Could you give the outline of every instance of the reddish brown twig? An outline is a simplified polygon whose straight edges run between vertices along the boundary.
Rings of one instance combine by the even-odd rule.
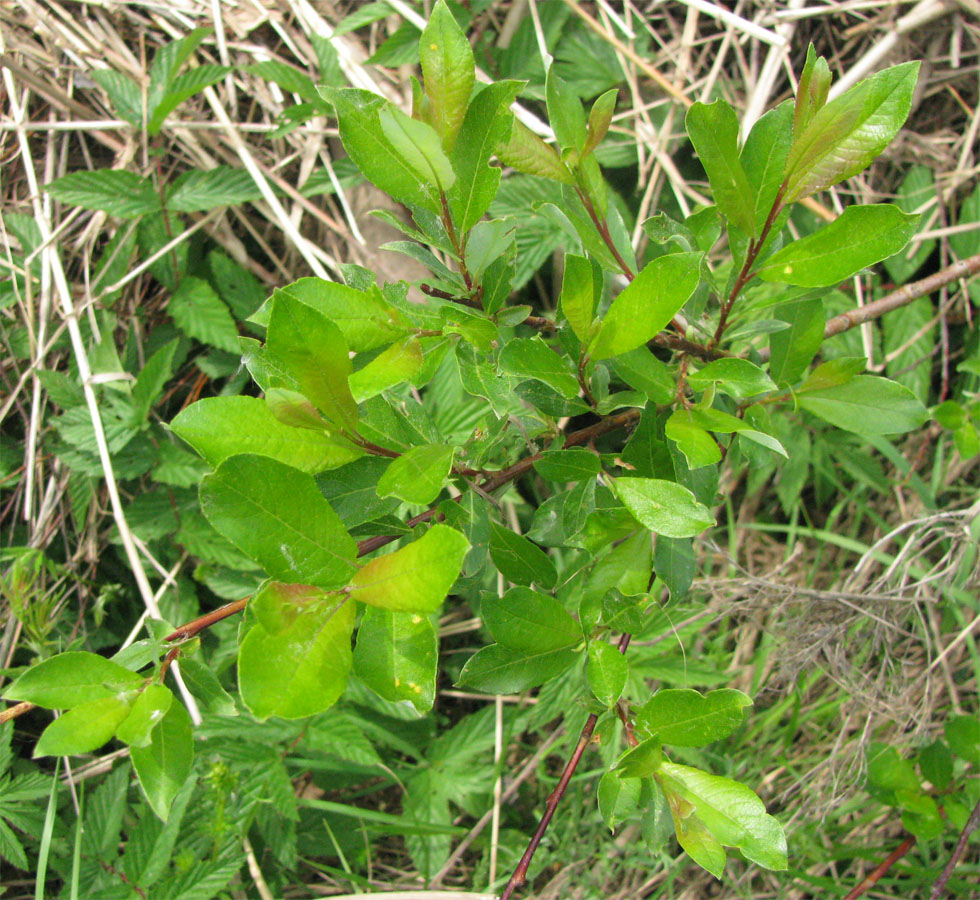
[[[948,881],[960,860],[966,851],[967,844],[971,835],[980,825],[980,801],[977,802],[959,836],[957,843],[949,860],[934,883],[929,900],[939,900],[944,892]]]
[[[910,850],[916,841],[915,836],[909,836],[884,860],[856,886],[847,894],[844,900],[855,900],[873,887],[887,873],[890,868]]]

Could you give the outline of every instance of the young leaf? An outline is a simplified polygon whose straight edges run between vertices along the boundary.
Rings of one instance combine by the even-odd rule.
[[[183,656],[180,661],[181,676],[187,687],[194,696],[202,710],[215,715],[232,717],[239,715],[234,699],[221,685],[217,676],[211,668],[194,657]]]
[[[387,610],[401,612],[431,612],[438,609],[459,575],[470,544],[461,533],[445,525],[439,524],[433,526],[419,539],[392,553],[370,560],[352,578],[348,589],[353,597],[361,602]]]
[[[121,723],[116,732],[117,738],[133,747],[147,747],[151,742],[151,733],[167,713],[174,699],[173,693],[163,685],[151,682],[136,698],[126,719]]]
[[[352,663],[351,640],[355,616],[355,605],[346,596],[321,592],[319,600],[302,609],[282,632],[272,634],[260,623],[248,630],[239,649],[238,676],[242,699],[256,717],[264,719],[274,715],[284,718],[301,718],[317,714],[331,707],[343,692]]]
[[[354,671],[361,680],[381,697],[392,702],[410,701],[420,713],[429,711],[434,703],[438,649],[438,639],[436,631],[428,617],[414,612],[400,612],[369,607],[365,612],[358,631],[353,657]]]
[[[358,404],[394,386],[411,380],[421,368],[423,361],[423,351],[418,338],[413,336],[393,345],[376,357],[363,368],[351,374],[348,380],[353,397]]]
[[[470,44],[444,1],[438,0],[433,9],[428,23],[419,40],[420,59],[426,95],[431,105],[431,116],[442,139],[442,146],[448,152],[452,151],[463,123],[475,78],[475,61]]]
[[[560,299],[561,309],[576,336],[584,344],[588,341],[595,312],[595,297],[593,267],[588,258],[569,253],[565,255]]]
[[[615,831],[616,826],[630,816],[638,807],[641,790],[641,780],[633,778],[622,778],[616,771],[608,771],[600,779],[597,791],[597,796],[600,813],[606,825],[611,831]]]
[[[578,97],[566,82],[558,76],[554,64],[549,67],[546,79],[546,96],[549,122],[554,130],[558,145],[562,151],[571,150],[581,152],[587,138],[587,125],[584,111]]]
[[[156,815],[164,821],[168,819],[172,802],[191,771],[194,750],[191,719],[181,702],[173,702],[163,718],[152,732],[150,745],[146,747],[131,747],[130,755],[148,802]]]
[[[790,203],[831,186],[864,170],[891,141],[908,116],[919,67],[919,62],[908,62],[883,70],[862,81],[839,97],[822,107],[811,119],[801,135],[795,140],[786,163],[784,202]]]
[[[588,351],[594,359],[602,359],[622,354],[641,346],[651,339],[665,327],[693,293],[699,282],[702,252],[672,254],[656,258],[641,269],[634,279],[614,300]]]
[[[216,83],[232,70],[231,67],[212,64],[205,64],[196,67],[171,80],[164,95],[152,109],[146,128],[149,135],[153,136],[158,135],[167,116],[185,100],[211,85]]]
[[[815,114],[825,105],[832,78],[828,65],[824,57],[817,57],[812,42],[808,48],[804,68],[800,78],[794,109],[793,128],[793,140],[798,141]]]
[[[458,686],[470,688],[486,693],[501,694],[517,693],[542,684],[561,674],[573,665],[579,656],[576,650],[569,648],[528,653],[504,647],[497,643],[481,649],[466,662],[459,676]]]
[[[103,169],[94,171],[83,171],[68,174],[45,186],[45,190],[59,201],[88,209],[103,211],[121,218],[133,218],[160,211],[160,198],[150,179],[129,171]]]
[[[546,589],[552,589],[557,582],[557,571],[553,562],[540,548],[523,536],[495,523],[491,523],[490,554],[494,563],[506,579],[516,584],[528,585],[535,583]]]
[[[64,756],[92,752],[107,742],[130,713],[130,703],[113,696],[89,701],[76,706],[56,719],[44,730],[34,749],[33,758],[45,756]]]
[[[499,645],[525,654],[571,648],[581,643],[582,635],[579,625],[558,600],[550,595],[542,594],[525,587],[514,587],[501,596],[485,595],[480,610],[483,621]]]
[[[655,738],[649,738],[641,742],[627,751],[618,761],[614,770],[621,778],[640,778],[654,776],[660,768],[664,759],[661,742]]]
[[[511,338],[501,351],[498,362],[501,372],[538,380],[553,388],[563,396],[570,399],[577,396],[580,389],[577,379],[568,360],[551,349],[540,337],[530,338]]]
[[[657,774],[658,782],[692,806],[697,818],[720,844],[738,848],[748,859],[770,870],[784,870],[787,866],[786,837],[778,821],[766,813],[764,804],[750,788],[736,781],[670,762],[664,762]]]
[[[659,479],[643,478],[618,478],[612,483],[615,493],[634,517],[645,527],[657,534],[678,538],[695,536],[715,524],[715,519],[708,509],[697,501],[691,491],[677,483]]]
[[[740,153],[740,161],[745,171],[753,198],[755,233],[760,233],[771,211],[783,179],[786,161],[793,141],[792,121],[793,115],[793,102],[788,100],[763,115],[753,126]]]
[[[396,496],[406,502],[422,505],[430,504],[439,495],[450,472],[455,451],[452,446],[441,444],[431,444],[413,448],[392,461],[378,482],[377,493],[379,497]]]
[[[704,824],[693,811],[693,805],[677,793],[669,780],[661,778],[657,782],[664,793],[668,802],[677,839],[680,845],[696,863],[720,880],[724,872],[727,857],[722,844],[714,838]]]
[[[262,566],[270,576],[279,581],[315,585],[329,589],[343,586],[355,569],[356,546],[311,476],[274,460],[253,454],[230,457],[203,481],[200,492],[201,508],[212,525],[244,553]]]
[[[69,709],[87,702],[114,697],[121,692],[135,689],[145,681],[143,677],[97,654],[81,651],[69,651],[49,658],[29,669],[3,690],[3,697],[9,700],[30,702],[42,707],[56,709]]]
[[[688,134],[706,172],[717,207],[726,218],[750,236],[755,236],[755,200],[738,152],[738,120],[732,107],[722,99],[710,104],[694,103],[687,112],[685,123]]]
[[[569,185],[574,185],[574,178],[553,147],[546,143],[519,120],[515,119],[508,138],[496,147],[495,154],[501,162],[520,172],[551,179]]]
[[[766,372],[748,360],[733,358],[726,358],[711,361],[701,369],[688,375],[688,382],[694,390],[705,390],[713,384],[717,385],[719,390],[740,401],[756,395],[776,390],[776,385]]]
[[[588,131],[587,138],[581,152],[581,156],[583,159],[595,150],[607,133],[615,110],[618,93],[618,89],[613,88],[598,97],[591,108],[588,120]]]
[[[598,701],[607,707],[612,707],[622,694],[629,676],[629,666],[626,658],[617,647],[602,640],[592,640],[588,646],[587,681],[592,692]]]
[[[254,454],[271,458],[307,473],[313,474],[345,464],[363,455],[362,451],[343,440],[333,438],[325,432],[289,426],[279,421],[264,401],[253,397],[237,396],[205,398],[184,409],[171,423],[171,429],[197,451],[211,466],[216,467],[228,457],[241,454]]]
[[[313,402],[326,418],[340,428],[357,430],[357,405],[351,393],[348,382],[351,366],[346,343],[340,330],[321,313],[286,294],[276,297],[269,323],[266,347],[269,352],[280,361],[295,378],[300,391]]]
[[[635,724],[638,731],[649,736],[658,738],[662,743],[680,746],[703,746],[726,737],[735,731],[742,723],[744,707],[752,704],[751,698],[739,691],[731,689],[716,690],[704,695],[692,689],[665,689],[659,691],[647,702],[635,710]]]
[[[769,342],[771,351],[770,362],[770,375],[777,385],[792,384],[802,375],[819,349],[823,339],[825,319],[822,302],[819,298],[803,299],[780,304],[773,313],[778,319],[789,323],[789,328],[771,334]]]
[[[391,104],[379,110],[379,122],[383,132],[394,149],[416,174],[420,181],[435,188],[440,193],[445,193],[455,181],[455,174],[448,158],[440,145],[439,136],[431,125],[411,118]]]
[[[420,182],[416,171],[391,144],[380,123],[380,112],[389,105],[383,98],[366,91],[350,88],[338,89],[320,87],[319,91],[326,100],[333,104],[338,116],[340,135],[345,149],[360,171],[376,186],[399,202],[419,206],[438,214],[441,210],[438,194],[430,185]]]
[[[763,280],[807,287],[825,287],[837,284],[859,271],[900,251],[915,233],[920,216],[904,214],[899,207],[889,204],[849,206],[836,220],[810,235],[787,245],[767,259],[757,273]]]
[[[928,411],[909,389],[897,383],[881,377],[860,375],[843,384],[818,390],[811,390],[798,394],[797,401],[801,407],[840,428],[864,435],[880,435],[904,433],[919,427],[930,417]]]

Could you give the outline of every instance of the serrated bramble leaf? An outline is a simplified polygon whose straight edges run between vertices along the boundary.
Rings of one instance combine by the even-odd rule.
[[[226,459],[212,475],[206,476],[201,487],[201,508],[213,526],[244,553],[262,566],[271,577],[287,583],[310,584],[326,588],[342,587],[355,571],[356,546],[310,475],[271,459],[254,455],[241,455]]]
[[[104,169],[100,170],[70,173],[47,185],[44,189],[59,201],[89,209],[102,211],[123,218],[132,218],[160,211],[160,198],[150,179],[129,171]]]
[[[716,523],[714,517],[708,509],[697,501],[691,491],[679,484],[661,479],[641,478],[617,478],[613,483],[614,491],[630,512],[642,525],[655,533],[676,538],[695,536]]]
[[[392,611],[431,612],[439,607],[458,577],[469,546],[467,539],[459,532],[445,525],[436,524],[419,539],[391,553],[369,561],[352,578],[348,589],[353,597],[364,603]]]
[[[189,276],[183,278],[170,300],[168,308],[177,327],[188,336],[227,352],[237,355],[240,349],[237,328],[229,310],[208,282],[196,277]]]
[[[145,678],[97,654],[81,651],[70,651],[49,658],[26,671],[2,691],[5,699],[31,702],[42,707],[56,709],[70,709],[83,703],[116,696],[120,691],[133,690],[141,685]]]
[[[248,171],[227,166],[219,166],[206,170],[192,170],[177,177],[167,190],[165,202],[167,209],[177,212],[194,212],[210,210],[220,206],[230,206],[259,200],[262,196],[254,180]]]
[[[205,64],[196,67],[172,79],[165,94],[151,111],[151,115],[147,125],[147,133],[152,136],[158,135],[165,120],[174,109],[187,99],[209,86],[219,81],[232,70],[230,66],[211,64]]]

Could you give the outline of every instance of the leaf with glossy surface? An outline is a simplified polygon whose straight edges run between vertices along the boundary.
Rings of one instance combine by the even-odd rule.
[[[443,151],[438,134],[431,125],[411,118],[391,104],[379,110],[379,123],[384,134],[394,149],[416,174],[420,182],[431,186],[443,194],[455,181],[455,174],[448,158]]]
[[[729,689],[714,690],[705,695],[690,689],[666,689],[659,691],[647,702],[635,710],[635,723],[637,730],[651,737],[658,737],[662,743],[680,746],[702,746],[726,737],[735,731],[742,723],[744,708],[752,704],[752,699],[740,691]]]
[[[377,483],[377,493],[380,498],[395,496],[407,502],[422,505],[428,504],[436,499],[450,473],[455,451],[452,446],[441,444],[431,444],[413,448],[392,461]]]
[[[839,428],[864,435],[880,435],[904,433],[920,427],[929,417],[929,413],[916,396],[906,387],[882,377],[860,375],[843,384],[828,388],[803,392],[797,395],[797,401],[801,407]]]
[[[574,185],[574,179],[554,148],[546,143],[519,120],[515,119],[507,140],[496,147],[495,154],[501,162],[513,168],[519,172],[555,180],[568,185]]]
[[[447,152],[453,149],[464,120],[475,78],[475,61],[470,44],[444,1],[440,0],[434,6],[429,20],[419,40],[420,58],[426,95],[431,104],[431,113],[442,139],[442,145]]]
[[[286,294],[277,297],[274,303],[268,329],[266,348],[294,377],[301,393],[311,400],[327,419],[339,427],[356,430],[358,418],[357,407],[348,384],[351,367],[347,345],[339,328],[318,311]]]
[[[394,344],[370,362],[363,368],[351,374],[348,380],[354,400],[359,403],[395,386],[411,380],[420,370],[423,360],[423,352],[418,338],[412,337]]]
[[[745,171],[753,198],[755,233],[760,233],[771,211],[783,179],[786,160],[793,141],[793,101],[787,101],[764,114],[753,126],[740,154],[740,160]]]
[[[676,409],[665,425],[665,435],[676,444],[686,461],[689,468],[693,470],[712,465],[721,460],[721,451],[716,440],[700,425],[695,424],[689,411],[685,409]]]
[[[570,482],[586,480],[599,474],[601,470],[601,460],[596,454],[583,448],[570,448],[564,450],[544,451],[534,463],[534,468],[542,477],[554,482]]]
[[[801,299],[778,305],[774,314],[779,319],[789,323],[790,327],[770,334],[770,375],[777,385],[791,384],[798,380],[807,368],[822,344],[825,319],[822,300],[818,299]]]
[[[613,490],[630,512],[642,525],[655,533],[676,538],[693,537],[715,524],[715,519],[709,510],[695,499],[691,491],[677,483],[660,479],[640,478],[617,478],[613,483]]]
[[[440,606],[459,575],[469,546],[467,539],[459,532],[445,525],[435,524],[419,539],[391,553],[372,560],[363,566],[351,580],[349,590],[355,599],[374,606],[393,611],[432,612]]]
[[[606,825],[612,833],[618,824],[630,816],[638,807],[641,790],[641,780],[632,778],[621,778],[616,771],[608,771],[600,779],[597,791],[597,797],[600,813]]]
[[[171,423],[172,430],[195,449],[214,468],[232,455],[251,454],[268,457],[304,472],[312,474],[343,465],[363,455],[362,451],[342,439],[334,439],[325,432],[289,426],[280,422],[263,401],[255,397],[238,396],[205,398],[184,409]]]
[[[561,309],[574,333],[584,345],[589,339],[595,312],[595,283],[592,263],[588,258],[569,253],[565,255],[560,299]]]
[[[750,236],[755,235],[755,206],[753,193],[738,153],[738,120],[733,108],[726,102],[720,99],[711,104],[696,103],[691,106],[686,115],[685,123],[688,134],[706,172],[717,207],[725,217]]]
[[[355,605],[348,597],[323,591],[300,610],[283,612],[294,616],[286,628],[278,633],[269,632],[261,623],[250,628],[241,644],[238,659],[238,678],[243,701],[257,718],[264,719],[274,715],[284,718],[302,718],[319,713],[331,707],[344,691],[352,662],[351,641],[355,616]]]
[[[757,272],[762,280],[806,287],[823,287],[835,285],[865,268],[891,256],[901,250],[915,233],[920,216],[904,214],[898,206],[888,204],[850,206],[834,221],[808,236],[787,245],[768,258]]]
[[[612,707],[619,699],[626,685],[629,675],[629,665],[626,658],[615,645],[598,640],[589,642],[588,649],[587,678],[590,689],[598,701],[607,707]]]
[[[785,179],[787,185],[784,200],[789,203],[835,184],[862,171],[883,151],[904,123],[910,110],[919,67],[919,62],[908,62],[875,73],[820,109],[811,119],[801,135],[795,141],[787,160]]]
[[[230,457],[202,482],[200,493],[202,511],[214,527],[244,553],[263,567],[270,576],[279,581],[335,588],[344,585],[355,569],[356,546],[311,476],[274,460],[254,455]]]
[[[494,563],[506,579],[516,584],[528,585],[535,583],[546,589],[552,589],[557,582],[557,571],[554,564],[547,554],[525,537],[495,523],[491,523],[490,546],[490,554]]]
[[[712,361],[699,370],[688,375],[688,382],[694,390],[705,390],[713,384],[717,385],[719,390],[738,400],[775,390],[776,385],[764,370],[746,359],[726,358]]]
[[[642,740],[635,746],[626,751],[619,760],[614,770],[620,777],[629,778],[638,778],[654,776],[663,763],[664,758],[661,742],[655,738],[650,739]]]
[[[397,497],[379,498],[376,491],[377,482],[389,464],[388,460],[380,457],[366,456],[353,462],[326,472],[316,479],[321,491],[348,529],[395,512],[400,502]]]
[[[116,731],[117,738],[133,747],[144,747],[150,744],[152,731],[164,717],[174,699],[173,693],[163,684],[152,683],[146,686],[132,704],[129,714]]]
[[[553,388],[563,396],[569,399],[577,397],[580,387],[569,360],[555,352],[539,337],[532,338],[514,338],[508,341],[499,355],[499,369],[505,373],[535,379]]]
[[[143,677],[99,655],[83,651],[69,651],[49,658],[27,670],[3,690],[4,699],[30,702],[42,707],[56,709],[69,709],[84,703],[116,696],[119,692],[136,689],[145,681]]]
[[[495,644],[482,648],[464,664],[457,685],[486,693],[501,694],[517,693],[542,684],[563,673],[577,661],[578,653],[573,649],[551,650],[527,654]]]
[[[165,822],[168,818],[172,802],[191,772],[194,751],[191,719],[181,702],[173,702],[163,718],[152,732],[150,746],[131,748],[130,755],[145,795],[155,814]]]
[[[672,254],[658,258],[647,264],[614,300],[589,350],[590,355],[595,359],[603,359],[625,353],[643,345],[663,329],[683,306],[697,287],[700,277],[700,264],[703,254],[698,252]]]
[[[91,752],[105,744],[115,733],[120,724],[126,719],[130,711],[130,703],[116,697],[105,697],[80,704],[62,715],[49,724],[38,740],[33,753],[34,758],[46,756],[64,756]]]
[[[358,629],[357,642],[353,655],[354,671],[363,682],[381,697],[392,702],[410,701],[420,713],[428,711],[434,702],[438,648],[438,637],[430,620],[424,615],[412,612],[399,612],[370,607],[366,611]]]
[[[581,628],[557,598],[522,587],[514,587],[501,596],[485,595],[480,610],[482,619],[497,643],[509,649],[526,654],[576,647],[582,640]]]

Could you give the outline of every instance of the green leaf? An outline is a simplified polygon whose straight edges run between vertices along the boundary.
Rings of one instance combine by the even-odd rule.
[[[436,499],[450,473],[455,451],[452,446],[441,444],[431,444],[413,448],[392,461],[378,482],[377,491],[379,497],[396,496],[406,502],[421,505],[427,505]]]
[[[911,762],[903,758],[893,746],[876,743],[870,746],[867,753],[868,759],[867,774],[869,785],[887,791],[902,790],[912,792],[920,792],[921,786]]]
[[[613,364],[617,374],[626,384],[643,392],[649,400],[658,405],[665,405],[673,402],[676,392],[676,383],[667,366],[645,347],[639,347],[631,351],[617,356]]]
[[[229,310],[208,282],[196,277],[188,276],[183,278],[171,297],[168,309],[177,327],[190,337],[230,353],[237,355],[240,349],[237,328]]]
[[[525,537],[495,523],[491,523],[490,554],[494,563],[506,579],[516,584],[528,585],[535,583],[545,589],[551,589],[557,584],[557,571],[554,564],[547,554]]]
[[[335,439],[326,433],[286,425],[280,422],[262,400],[251,396],[205,398],[184,409],[171,423],[171,429],[214,467],[233,455],[252,454],[268,457],[305,472],[312,474],[345,464],[361,456],[363,452],[342,440]]]
[[[467,539],[459,532],[445,525],[436,524],[417,540],[391,553],[374,559],[365,564],[350,581],[349,590],[352,596],[361,602],[384,609],[403,612],[433,612],[440,606],[458,577],[469,546]]]
[[[864,268],[887,258],[900,251],[914,235],[920,216],[904,214],[899,207],[888,204],[849,206],[836,220],[810,235],[787,245],[768,258],[757,273],[763,280],[807,287],[825,287],[837,284]]]
[[[801,299],[778,305],[774,313],[777,318],[790,324],[790,328],[770,334],[770,376],[779,385],[795,382],[803,374],[822,344],[825,320],[822,301],[818,299]]]
[[[592,153],[601,142],[607,133],[615,110],[619,90],[614,88],[600,95],[594,102],[589,114],[587,126],[588,130],[587,138],[581,152],[582,159]]]
[[[634,279],[614,300],[589,350],[593,359],[602,359],[622,354],[641,346],[651,339],[665,327],[693,293],[699,282],[702,252],[672,254],[656,258],[641,269]]]
[[[642,741],[624,753],[613,770],[622,778],[638,778],[654,776],[660,768],[664,760],[661,742],[655,738],[651,738]]]
[[[731,689],[714,690],[705,695],[690,689],[666,689],[659,691],[647,702],[635,710],[635,723],[637,730],[646,735],[658,737],[662,743],[680,746],[702,746],[727,737],[742,724],[744,707],[752,704],[751,698],[739,691]]]
[[[501,596],[485,595],[480,608],[481,617],[497,643],[503,647],[525,654],[577,647],[582,641],[581,629],[576,621],[556,598],[520,586],[512,588]]]
[[[653,564],[657,575],[668,587],[672,600],[680,599],[687,593],[693,583],[696,569],[696,563],[691,539],[676,539],[659,536],[655,543]]]
[[[676,441],[683,451],[683,446],[676,436],[685,437],[689,432],[700,429],[721,433],[738,433],[744,437],[754,441],[787,458],[788,454],[780,441],[770,435],[756,430],[743,420],[722,411],[709,407],[695,407],[690,409],[676,409],[668,421],[665,430],[666,435]]]
[[[335,588],[344,585],[355,569],[356,546],[311,476],[274,460],[254,455],[230,457],[203,481],[200,492],[201,508],[212,525],[244,553],[262,566],[270,576],[279,581]]]
[[[709,105],[699,102],[692,105],[687,112],[685,122],[688,134],[708,177],[717,207],[726,218],[750,236],[755,236],[755,199],[738,152],[738,120],[733,108],[726,102],[720,99]]]
[[[368,351],[389,344],[405,336],[411,329],[397,310],[386,301],[378,290],[374,288],[364,291],[320,278],[308,277],[276,290],[269,302],[249,320],[257,324],[268,325],[272,305],[281,296],[286,295],[315,309],[340,329],[350,350],[356,352]]]
[[[627,538],[598,561],[589,575],[585,588],[587,595],[596,595],[605,597],[614,589],[627,597],[645,595],[649,589],[652,569],[651,536],[646,530],[638,530],[633,536]]]
[[[542,684],[563,673],[574,664],[579,654],[573,649],[563,649],[526,653],[501,646],[496,643],[481,649],[468,660],[461,671],[457,685],[493,694],[504,694],[517,693]]]
[[[931,167],[924,165],[916,165],[911,168],[903,179],[895,197],[898,207],[905,213],[914,214],[918,208],[933,201],[936,195],[935,175]],[[936,244],[936,240],[926,240],[918,243],[911,257],[905,249],[884,261],[884,268],[896,284],[902,284],[918,271],[934,251]]]
[[[430,185],[441,193],[445,193],[455,181],[455,174],[448,158],[443,151],[438,134],[431,125],[411,118],[391,104],[379,110],[379,123],[384,134],[394,149],[416,174],[420,182]]]
[[[947,790],[951,784],[954,772],[952,753],[946,743],[940,740],[936,740],[921,749],[918,754],[918,763],[923,777],[930,782],[936,791],[943,792]]]
[[[693,537],[715,524],[715,519],[708,509],[697,501],[691,491],[677,483],[659,479],[643,478],[617,478],[613,483],[613,490],[629,511],[642,525],[655,533],[676,538]]]
[[[174,699],[173,693],[164,685],[151,683],[143,690],[132,704],[128,717],[121,723],[116,732],[117,738],[133,747],[147,747],[151,742],[151,733],[167,713]]]
[[[104,697],[83,703],[65,713],[48,725],[38,740],[33,753],[34,758],[45,756],[64,756],[94,751],[106,743],[130,713],[130,703],[116,697]]]
[[[693,768],[664,761],[658,773],[658,780],[693,806],[698,818],[717,841],[724,845],[738,848],[746,858],[770,870],[783,870],[787,868],[787,853],[785,836],[778,821],[766,813],[764,804],[750,788],[738,782]]]
[[[322,592],[310,592],[305,599],[310,600],[299,610],[290,610],[288,599],[280,595],[285,609],[280,610],[284,622],[293,616],[284,630],[272,634],[260,623],[248,630],[240,646],[238,660],[238,680],[243,701],[257,718],[264,719],[274,715],[284,718],[301,718],[317,714],[331,707],[343,693],[352,663],[351,640],[355,617],[355,606],[347,596]]]
[[[599,474],[601,470],[601,460],[596,454],[583,448],[570,448],[564,450],[546,451],[533,463],[535,471],[545,479],[557,482],[575,482],[589,479]]]
[[[565,81],[558,76],[554,65],[550,65],[546,78],[546,97],[549,122],[554,130],[558,145],[564,151],[570,149],[581,152],[587,137],[587,125],[584,111],[578,97]]]
[[[166,822],[174,798],[187,779],[191,771],[194,751],[191,719],[182,703],[174,702],[152,733],[149,747],[132,747],[130,753],[132,761],[149,804],[158,817]]]
[[[87,74],[106,91],[117,115],[134,125],[141,126],[143,114],[142,109],[142,99],[140,87],[130,78],[122,73],[108,69],[89,69]]]
[[[438,0],[433,9],[428,23],[419,40],[420,59],[426,95],[431,104],[432,120],[442,138],[442,145],[447,152],[453,149],[459,132],[463,124],[475,78],[475,61],[470,44],[444,1]]]
[[[495,154],[501,162],[513,168],[519,172],[551,179],[569,185],[574,185],[574,179],[554,148],[546,143],[519,120],[515,119],[507,140],[496,147]]]
[[[160,211],[160,198],[151,181],[130,171],[102,169],[103,170],[77,172],[66,175],[45,186],[45,190],[59,201],[88,209],[102,211],[121,218],[133,218]]]
[[[598,784],[597,797],[600,813],[606,825],[611,831],[615,831],[616,826],[634,813],[639,805],[641,786],[641,780],[633,778],[622,778],[615,770],[604,773]]]
[[[896,434],[911,431],[923,425],[929,418],[928,411],[909,389],[897,383],[881,377],[858,375],[843,385],[797,394],[797,401],[801,407],[839,428],[864,435]]]
[[[421,368],[423,361],[423,353],[419,339],[413,336],[393,345],[369,362],[365,367],[351,374],[348,380],[353,397],[359,403],[397,385],[411,380]]]
[[[607,707],[612,707],[619,699],[626,685],[629,675],[629,665],[626,658],[615,645],[599,640],[589,641],[588,649],[587,678],[590,689],[598,701]]]
[[[570,399],[578,395],[580,388],[569,360],[552,350],[540,337],[530,338],[513,338],[506,343],[499,356],[499,369],[505,373],[535,379],[553,388],[563,396]]]
[[[721,459],[721,451],[715,439],[701,426],[695,423],[689,411],[685,409],[676,409],[665,425],[665,436],[674,441],[686,460],[689,468],[696,469],[712,465]]]
[[[174,78],[168,85],[166,93],[152,109],[146,128],[148,136],[157,136],[167,116],[185,100],[209,86],[219,81],[233,69],[229,66],[205,64],[196,67]]]
[[[815,367],[800,387],[799,392],[822,389],[833,387],[849,382],[866,368],[867,362],[866,357],[841,357],[836,359],[830,360]]]
[[[514,224],[506,220],[488,220],[476,224],[471,230],[466,244],[465,255],[466,265],[474,280],[479,281],[488,267],[497,260],[512,252],[514,247]]]
[[[410,701],[419,712],[428,712],[434,702],[438,651],[438,637],[432,623],[426,616],[413,612],[400,612],[369,607],[365,612],[358,630],[357,641],[353,656],[354,670],[358,677],[379,696],[391,702]]]
[[[564,266],[560,299],[561,309],[576,336],[584,344],[588,341],[595,313],[595,282],[593,265],[588,258],[569,253],[564,256]]]
[[[231,717],[239,715],[234,699],[221,685],[217,676],[210,667],[192,657],[183,656],[180,661],[181,676],[188,689],[197,701],[202,710],[214,715]]]
[[[688,375],[688,382],[694,390],[707,390],[712,384],[717,385],[719,390],[740,401],[756,395],[776,390],[776,385],[765,371],[747,360],[734,358],[725,358],[710,362],[701,369]]]
[[[820,109],[811,119],[801,135],[795,140],[786,163],[784,202],[790,203],[831,186],[862,171],[882,152],[905,122],[910,109],[919,67],[919,62],[908,62],[875,73]]]
[[[679,844],[697,864],[720,880],[723,876],[726,860],[726,854],[722,845],[716,840],[697,816],[693,814],[693,806],[676,792],[671,782],[663,778],[657,782],[666,796],[674,824],[675,831]]]
[[[56,709],[70,709],[87,702],[114,697],[121,692],[135,689],[145,681],[143,677],[97,654],[81,651],[69,651],[49,658],[29,669],[3,690],[4,699],[30,702],[42,707]]]
[[[206,170],[191,170],[180,175],[168,187],[165,197],[165,206],[169,211],[186,213],[211,210],[221,206],[232,206],[260,200],[262,195],[250,173],[246,170],[222,165]]]
[[[825,105],[832,79],[829,67],[824,57],[817,57],[812,42],[808,48],[804,68],[801,74],[794,107],[793,126],[793,138],[797,141],[804,132],[815,114]]]
[[[348,464],[323,473],[317,480],[319,488],[348,529],[395,512],[400,502],[397,498],[378,498],[376,487],[379,478],[389,464],[388,460],[380,457],[366,456]]]
[[[294,377],[301,393],[313,402],[326,418],[339,427],[356,430],[358,418],[357,407],[348,384],[351,366],[347,345],[339,328],[318,311],[286,294],[276,296],[269,323],[266,348]]]
[[[793,139],[792,123],[793,115],[793,101],[786,101],[763,115],[753,126],[740,154],[740,160],[748,180],[754,207],[754,234],[760,233],[771,211],[783,179],[786,161]]]
[[[422,207],[434,213],[441,212],[438,192],[420,180],[416,171],[391,144],[381,125],[379,112],[391,105],[381,97],[364,90],[349,88],[342,89],[318,87],[321,95],[334,106],[338,116],[340,135],[345,149],[360,171],[381,190],[400,202]]]
[[[955,755],[975,766],[980,766],[980,723],[974,717],[963,715],[949,717],[944,724],[944,733],[952,751]]]
[[[509,138],[514,118],[509,108],[521,86],[521,82],[501,81],[484,87],[469,105],[450,158],[457,179],[449,193],[450,206],[459,231],[465,235],[477,223],[487,210],[496,195],[501,179],[501,167],[487,165],[497,146]]]

